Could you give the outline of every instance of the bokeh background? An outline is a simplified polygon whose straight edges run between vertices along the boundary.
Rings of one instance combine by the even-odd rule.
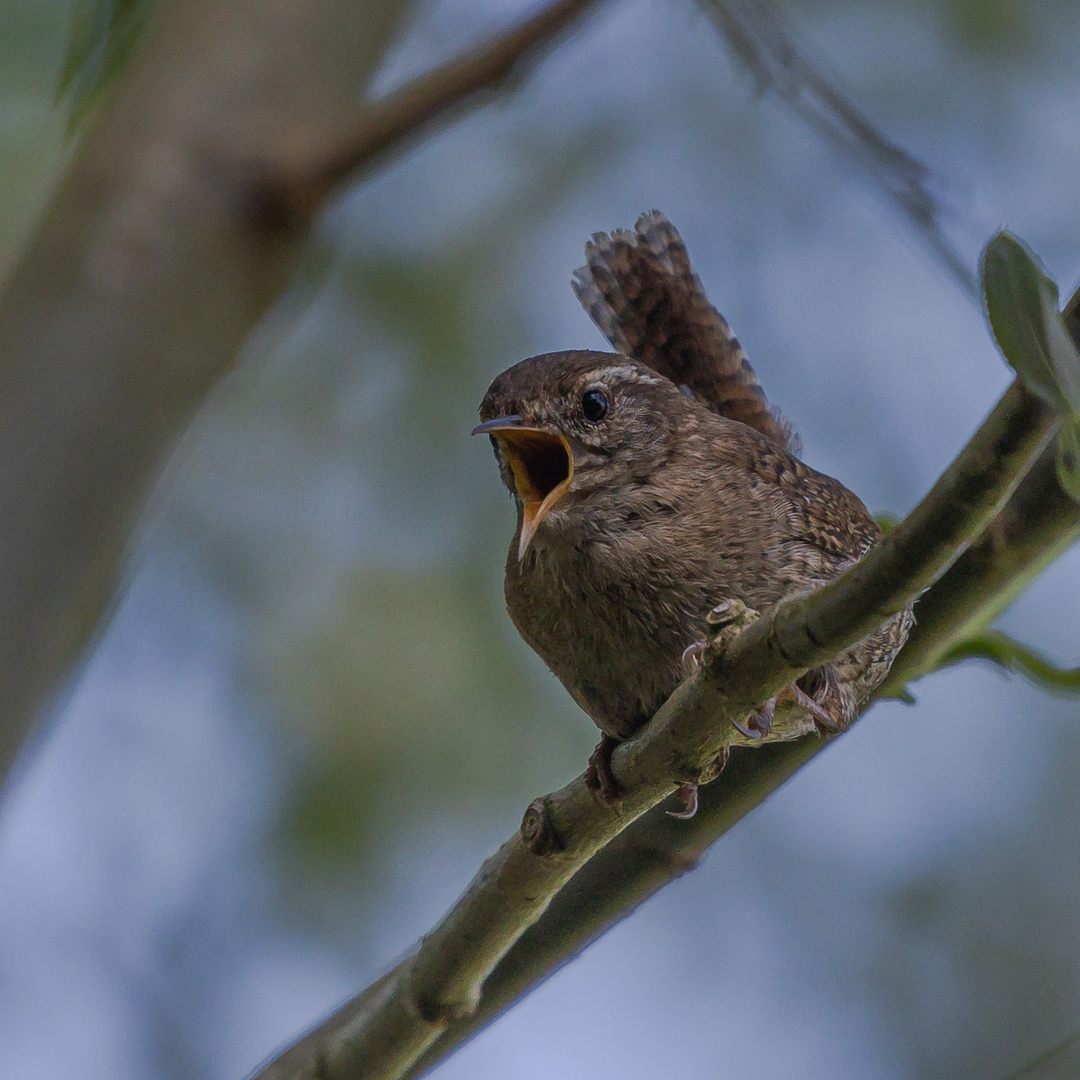
[[[859,171],[756,83],[687,0],[622,0],[607,5],[516,94],[449,129],[347,195],[322,218],[295,282],[176,452],[134,548],[128,590],[112,622],[5,796],[0,819],[0,1076],[234,1079],[381,971],[439,918],[532,798],[579,773],[596,737],[590,724],[516,636],[501,606],[501,567],[514,519],[484,441],[468,438],[478,401],[495,373],[532,352],[603,344],[567,287],[587,237],[659,206],[680,227],[711,296],[735,327],[771,396],[801,429],[809,463],[844,480],[877,512],[904,513],[947,463],[1009,380],[976,306]],[[977,665],[949,670],[915,685],[917,706],[882,705],[718,845],[704,865],[630,918],[440,1068],[441,1079],[546,1077],[1002,1078],[1080,1026],[1080,718],[1077,707]],[[1057,0],[792,0],[785,6],[805,50],[892,137],[931,166],[950,234],[967,261],[1002,223],[1026,238],[1067,291],[1080,271],[1077,3]],[[0,266],[11,265],[66,156],[68,103],[53,101],[73,12],[54,0],[0,0]],[[506,22],[521,9],[501,2],[424,3],[378,79],[386,89]],[[1080,557],[1068,553],[1003,619],[1005,628],[1065,663],[1080,657]],[[1076,1050],[1029,1074],[1042,1079],[1077,1075]]]

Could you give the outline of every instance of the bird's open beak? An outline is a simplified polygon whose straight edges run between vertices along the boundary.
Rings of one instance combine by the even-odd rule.
[[[481,423],[472,431],[472,435],[487,434],[498,439],[502,445],[513,476],[518,495],[523,505],[523,518],[518,553],[519,560],[523,559],[530,543],[543,518],[567,491],[573,474],[573,458],[570,446],[562,436],[526,424],[521,416],[506,416]]]

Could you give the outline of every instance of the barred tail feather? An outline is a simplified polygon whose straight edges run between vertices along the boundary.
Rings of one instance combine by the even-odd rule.
[[[573,274],[572,286],[584,308],[615,349],[646,364],[678,384],[687,387],[718,414],[744,423],[788,449],[796,452],[798,440],[789,422],[770,404],[744,351],[724,318],[708,300],[679,233],[663,214],[655,210],[640,216],[634,229],[594,234],[585,249],[587,263]]]

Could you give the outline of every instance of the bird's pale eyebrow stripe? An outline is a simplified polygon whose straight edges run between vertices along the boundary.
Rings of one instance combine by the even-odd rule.
[[[632,379],[637,382],[656,385],[660,383],[660,378],[643,372],[637,366],[621,365],[604,369],[599,374],[606,377]]]

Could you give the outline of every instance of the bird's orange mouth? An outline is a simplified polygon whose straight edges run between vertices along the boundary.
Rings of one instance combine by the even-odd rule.
[[[487,434],[499,440],[511,470],[517,492],[523,506],[523,517],[518,552],[519,560],[523,558],[534,535],[544,517],[568,490],[573,474],[573,458],[570,446],[563,436],[523,424],[521,417],[511,416],[488,421],[477,426],[472,434]]]

